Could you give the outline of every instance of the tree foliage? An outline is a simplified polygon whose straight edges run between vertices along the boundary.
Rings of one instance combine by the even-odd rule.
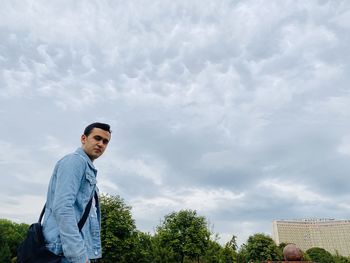
[[[152,250],[151,254],[153,255],[153,261],[150,262],[153,263],[174,263],[178,262],[172,249],[170,246],[165,246],[161,243],[163,242],[160,237],[159,235],[155,235],[152,239]]]
[[[243,243],[240,247],[237,254],[237,262],[241,263],[248,262],[248,258],[247,245]]]
[[[135,238],[137,235],[135,223],[131,215],[131,207],[127,206],[119,196],[112,196],[104,195],[100,197],[101,211],[101,239],[103,250],[103,257],[102,262],[106,263],[125,262],[134,262],[129,260],[135,256]]]
[[[230,248],[230,247],[226,245],[221,249],[220,254],[220,262],[225,263],[231,263],[236,262],[237,258],[237,253]]]
[[[202,261],[200,262],[207,263],[221,263],[222,255],[221,256],[222,250],[223,250],[221,246],[217,241],[218,240],[209,240],[208,245],[208,246],[205,253],[202,258]]]
[[[335,263],[334,259],[331,253],[322,248],[316,247],[314,247],[307,250],[306,253],[311,259],[313,261],[320,263]]]
[[[6,263],[11,262],[11,253],[8,245],[2,236],[1,238],[0,236],[0,262],[2,262]]]
[[[270,260],[281,260],[282,258],[282,253],[275,243],[272,238],[264,234],[259,233],[249,237],[247,242],[246,249],[246,255],[248,260],[254,262],[258,262]]]
[[[227,242],[224,246],[220,245],[218,241],[219,238],[217,234],[214,240],[209,239],[209,244],[207,249],[205,253],[201,258],[201,260],[196,262],[207,263],[236,263],[237,257],[237,253],[230,244],[232,242]]]
[[[226,243],[225,247],[226,246],[230,248],[234,251],[236,252],[238,247],[237,242],[237,237],[234,235],[233,235],[230,241]]]
[[[196,211],[190,210],[182,210],[166,215],[162,223],[157,227],[154,235],[137,230],[131,212],[131,207],[125,204],[124,200],[117,196],[102,195],[100,199],[101,209],[101,237],[103,253],[102,263],[127,263],[131,262],[137,263],[238,263],[272,261],[283,260],[282,251],[286,244],[282,242],[278,247],[270,237],[260,233],[250,236],[245,244],[241,245],[237,252],[236,236],[233,235],[230,241],[223,245],[218,244],[219,236],[215,235],[213,239],[205,217],[197,215]],[[25,224],[17,224],[5,219],[0,219],[0,263],[16,263],[16,249],[25,236],[29,226]],[[350,258],[342,256],[337,253],[333,255],[322,248],[312,248],[304,252],[304,260],[322,263],[350,263]]]
[[[169,247],[173,252],[177,262],[184,262],[185,256],[192,260],[196,259],[198,262],[201,255],[204,255],[207,248],[208,248],[210,236],[210,232],[205,217],[199,216],[197,215],[196,211],[190,210],[182,210],[180,211],[171,213],[165,216],[164,222],[159,226],[157,228],[157,234],[159,238],[161,246]]]
[[[15,258],[17,253],[17,248],[20,243],[21,243],[25,236],[29,226],[27,224],[21,223],[23,224],[18,224],[6,219],[0,219],[0,262],[5,263],[11,262],[11,259]]]
[[[338,251],[335,255],[333,255],[334,262],[337,263],[350,263],[350,258],[348,257],[343,256],[339,255]]]

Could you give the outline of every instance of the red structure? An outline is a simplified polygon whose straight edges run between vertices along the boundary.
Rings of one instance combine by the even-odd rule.
[[[283,250],[283,254],[285,261],[266,261],[261,263],[314,263],[310,261],[302,261],[303,255],[302,251],[294,244],[287,244]]]

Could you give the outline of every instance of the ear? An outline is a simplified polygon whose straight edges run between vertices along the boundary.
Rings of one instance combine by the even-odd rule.
[[[81,137],[81,143],[84,145],[87,139],[87,136],[83,134]]]

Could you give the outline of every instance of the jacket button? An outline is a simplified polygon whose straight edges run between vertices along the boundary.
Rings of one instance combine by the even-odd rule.
[[[96,255],[98,255],[98,251],[97,250],[93,253]]]

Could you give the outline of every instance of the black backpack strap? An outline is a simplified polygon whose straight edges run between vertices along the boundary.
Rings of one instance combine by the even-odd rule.
[[[94,195],[89,201],[85,209],[84,213],[82,217],[78,223],[79,232],[82,229],[85,223],[90,212],[91,207],[93,198],[95,198],[96,205],[98,205],[98,196],[96,191],[95,190]],[[45,212],[46,204],[45,204],[42,210],[39,218],[38,223],[41,223],[43,216]]]
[[[96,205],[98,202],[98,198],[96,190],[94,193],[94,196],[92,197],[91,198],[85,209],[84,213],[78,224],[78,226],[80,232],[83,227],[85,223],[90,212],[91,207],[93,198],[95,198]]]
[[[38,223],[41,223],[44,213],[45,213],[46,203],[45,204],[42,210],[39,218]]]

